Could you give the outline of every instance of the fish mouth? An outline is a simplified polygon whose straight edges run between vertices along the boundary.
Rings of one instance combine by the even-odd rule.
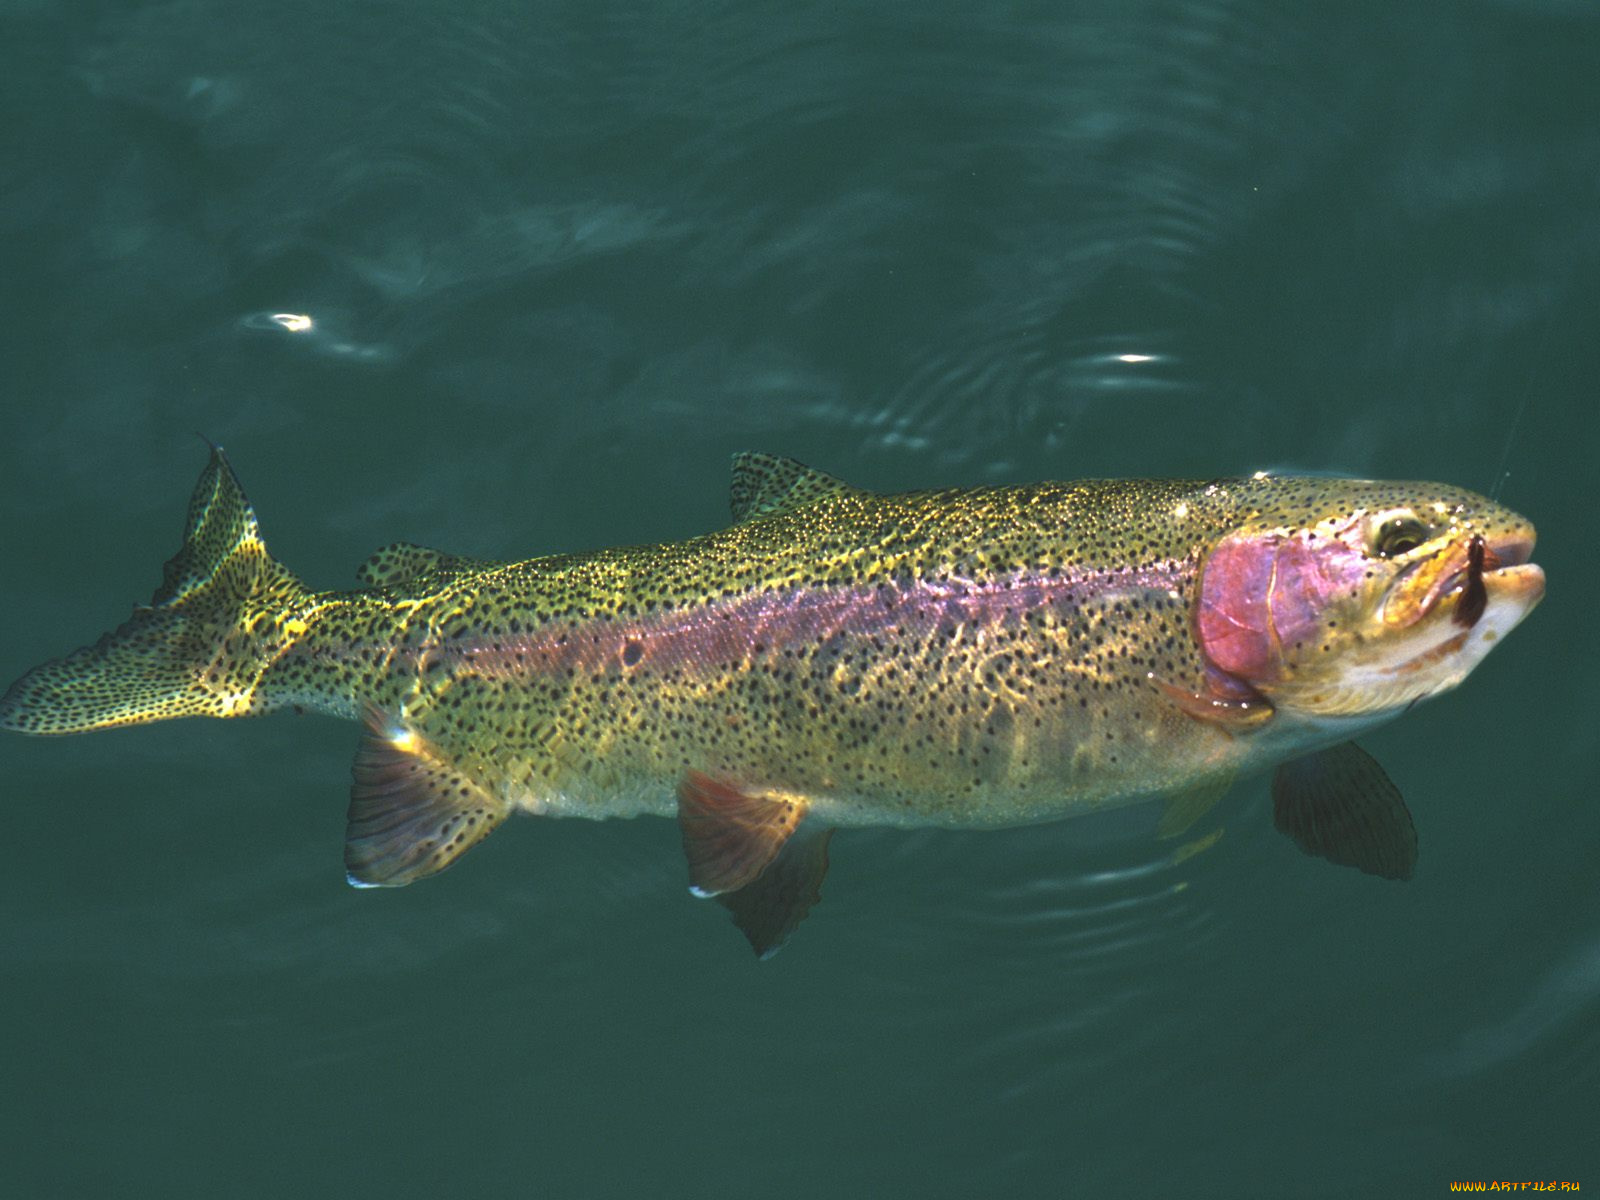
[[[1384,621],[1393,626],[1410,626],[1447,607],[1452,622],[1470,630],[1481,619],[1492,596],[1522,596],[1529,606],[1543,595],[1543,570],[1529,561],[1535,544],[1532,538],[1521,534],[1490,538],[1477,533],[1407,567],[1396,580],[1384,605]]]
[[[1439,595],[1456,597],[1451,620],[1465,629],[1472,629],[1483,616],[1488,606],[1491,589],[1497,594],[1535,591],[1542,596],[1543,578],[1542,569],[1530,563],[1533,546],[1532,539],[1520,537],[1502,538],[1492,545],[1481,533],[1468,541],[1466,567],[1450,573]]]
[[[1396,634],[1405,629],[1398,646],[1404,647],[1395,659],[1378,667],[1382,676],[1397,682],[1409,679],[1418,699],[1455,685],[1502,635],[1510,631],[1543,597],[1545,585],[1543,569],[1530,561],[1534,541],[1528,536],[1509,536],[1493,539],[1477,533],[1407,568],[1397,582],[1384,606],[1383,620]]]

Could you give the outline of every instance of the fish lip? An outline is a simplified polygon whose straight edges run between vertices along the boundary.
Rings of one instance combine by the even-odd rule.
[[[1519,573],[1518,569],[1528,565],[1534,545],[1532,539],[1520,535],[1484,541],[1484,568],[1481,576],[1485,586],[1490,586],[1490,580],[1501,581],[1509,580]],[[1431,588],[1420,606],[1422,615],[1432,613],[1447,596],[1460,597],[1466,590],[1470,565],[1470,549],[1473,539],[1469,538],[1451,547],[1448,553],[1460,556],[1460,565],[1444,576]],[[1536,568],[1541,579],[1543,573]]]
[[[1459,605],[1468,589],[1473,544],[1477,535],[1457,538],[1445,548],[1407,564],[1389,587],[1389,599],[1385,601],[1385,619],[1393,627],[1408,627],[1435,615],[1446,601]],[[1524,589],[1542,591],[1543,574],[1539,568],[1529,562],[1534,545],[1533,538],[1522,532],[1483,539],[1483,586],[1493,592]],[[1432,571],[1442,555],[1446,560],[1448,569],[1440,569],[1419,596],[1421,581],[1410,583],[1419,571]],[[1404,606],[1400,612],[1390,612],[1389,603],[1400,597]]]
[[[1486,540],[1486,550],[1500,564],[1493,570],[1487,571],[1486,575],[1502,569],[1527,565],[1531,559],[1534,543],[1533,538],[1522,536],[1510,536],[1495,540]]]
[[[1521,592],[1527,596],[1530,604],[1542,599],[1545,585],[1545,576],[1542,568],[1531,561],[1508,565],[1485,573],[1485,583],[1498,593]]]
[[[1440,553],[1457,557],[1460,565],[1434,581],[1407,625],[1416,626],[1436,615],[1448,618],[1441,627],[1455,630],[1449,637],[1430,645],[1408,659],[1386,669],[1388,674],[1399,676],[1423,670],[1460,651],[1491,603],[1518,605],[1525,616],[1544,596],[1545,580],[1543,569],[1529,560],[1534,546],[1531,537],[1505,537],[1492,541],[1485,539],[1477,597],[1471,596],[1471,561],[1474,538],[1470,537]],[[1413,573],[1427,558],[1409,566],[1402,579]],[[1440,624],[1429,621],[1429,628],[1441,628]]]

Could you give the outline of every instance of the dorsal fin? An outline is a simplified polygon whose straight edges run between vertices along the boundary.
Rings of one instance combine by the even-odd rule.
[[[399,542],[381,548],[372,554],[357,571],[358,579],[364,586],[390,590],[406,587],[422,577],[480,571],[503,565],[492,560],[477,559],[451,554],[409,543]]]
[[[741,452],[733,456],[730,502],[735,523],[792,511],[828,497],[855,494],[861,491],[832,476],[786,457],[754,452]]]

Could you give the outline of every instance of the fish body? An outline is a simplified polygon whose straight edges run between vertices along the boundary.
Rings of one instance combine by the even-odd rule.
[[[266,553],[253,512],[219,449],[196,487],[183,544],[152,604],[94,646],[29,672],[0,701],[0,725],[30,733],[65,733],[185,715],[249,716],[288,707],[362,719],[345,861],[355,884],[400,884],[442,869],[517,809],[548,816],[677,816],[696,891],[722,898],[759,951],[775,949],[816,899],[831,829],[854,826],[1010,827],[1162,796],[1194,813],[1239,775],[1328,752],[1327,768],[1294,785],[1278,821],[1308,850],[1382,874],[1409,874],[1409,816],[1383,847],[1360,846],[1361,833],[1326,840],[1327,812],[1296,813],[1301,794],[1332,786],[1340,818],[1373,804],[1398,821],[1381,772],[1339,749],[1354,734],[1458,683],[1543,595],[1531,524],[1485,498],[1443,485],[1264,476],[1209,481],[1101,480],[880,495],[771,455],[735,458],[732,526],[688,540],[510,562],[477,561],[400,543],[372,556],[355,591],[313,592]]]

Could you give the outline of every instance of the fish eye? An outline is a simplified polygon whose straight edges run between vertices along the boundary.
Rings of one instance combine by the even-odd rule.
[[[1404,555],[1416,549],[1427,541],[1431,532],[1431,528],[1411,512],[1387,514],[1376,526],[1371,541],[1372,550],[1380,557],[1392,558]]]

